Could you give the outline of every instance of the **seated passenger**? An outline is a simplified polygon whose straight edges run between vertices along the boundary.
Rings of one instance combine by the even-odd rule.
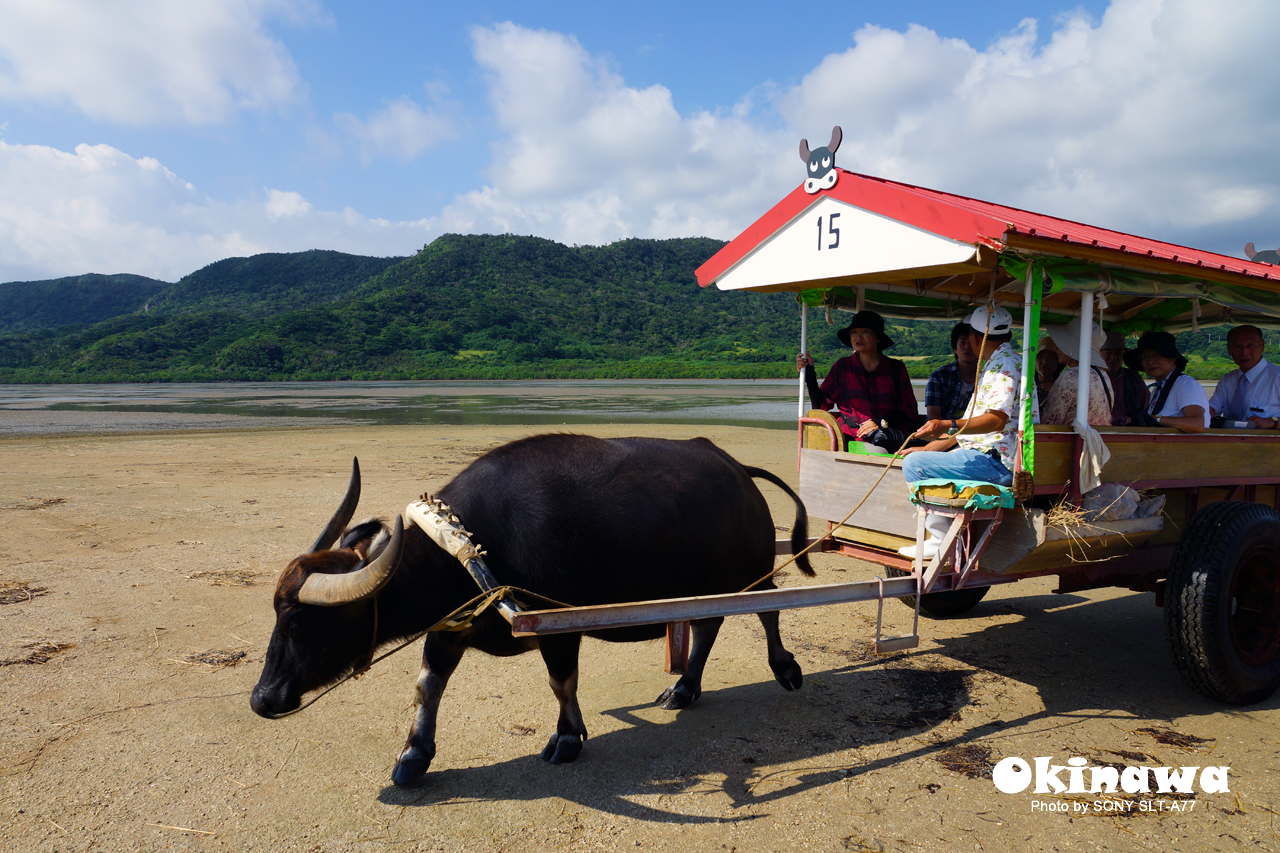
[[[1059,353],[1051,338],[1046,336],[1041,341],[1038,347],[1035,363],[1035,374],[1034,378],[1038,397],[1042,402],[1046,400],[1057,377],[1065,368]]]
[[[1076,318],[1065,325],[1048,325],[1044,330],[1053,341],[1065,359],[1066,369],[1059,374],[1041,408],[1041,423],[1051,425],[1071,425],[1075,418],[1078,394],[1080,319]],[[1102,329],[1096,325],[1092,328],[1091,343],[1094,352],[1089,379],[1088,422],[1090,426],[1111,426],[1113,390],[1105,371],[1097,365],[1101,360],[1100,349],[1104,339]]]
[[[827,410],[835,406],[839,411],[838,421],[846,440],[867,441],[890,452],[896,452],[919,421],[918,406],[904,362],[883,355],[883,351],[893,346],[893,341],[885,334],[883,317],[873,311],[862,311],[854,315],[849,326],[837,332],[840,342],[852,348],[852,353],[836,361],[820,387],[817,382],[812,360],[807,352],[797,356],[797,369],[803,371],[813,408]]]
[[[951,347],[955,357],[955,361],[938,369],[931,374],[925,389],[926,415],[928,419],[957,418],[963,415],[973,392],[976,378],[977,356],[969,342],[970,329],[963,321],[952,328],[951,335]]]
[[[1140,337],[1135,348],[1125,354],[1124,361],[1129,368],[1136,369],[1140,364],[1142,371],[1159,383],[1152,391],[1152,400],[1142,417],[1142,426],[1174,427],[1185,433],[1200,433],[1209,427],[1210,409],[1207,394],[1196,380],[1182,372],[1188,361],[1178,352],[1174,336],[1166,332],[1147,332]]]
[[[970,345],[981,358],[983,369],[963,419],[931,419],[915,433],[918,438],[936,439],[924,448],[907,449],[903,458],[903,474],[908,483],[935,478],[984,481],[1006,486],[1012,483],[1018,439],[1021,385],[1023,367],[1021,354],[1011,346],[1012,318],[1006,309],[983,306],[977,309],[964,320],[970,327]],[[923,558],[933,558],[950,522],[946,515],[926,514],[925,525],[930,537],[924,544]],[[916,545],[899,550],[905,556],[915,556]],[[1033,397],[1033,422],[1037,422],[1036,401]],[[957,448],[949,452],[939,452],[954,444]]]
[[[1135,423],[1132,413],[1145,412],[1150,401],[1150,392],[1138,371],[1124,367],[1123,358],[1126,351],[1124,333],[1113,331],[1108,333],[1100,352],[1114,392],[1111,425],[1116,426],[1127,426]]]
[[[1280,425],[1280,368],[1270,363],[1263,355],[1265,345],[1261,331],[1251,324],[1233,328],[1227,337],[1228,354],[1239,368],[1223,376],[1209,402],[1212,416],[1234,421],[1247,422],[1257,429],[1277,429]]]

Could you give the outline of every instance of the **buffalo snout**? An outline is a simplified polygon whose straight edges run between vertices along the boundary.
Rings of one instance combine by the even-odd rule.
[[[250,697],[250,706],[254,713],[265,718],[272,719],[277,718],[298,708],[300,704],[300,696],[280,685],[271,685],[264,681],[259,682],[254,688]]]

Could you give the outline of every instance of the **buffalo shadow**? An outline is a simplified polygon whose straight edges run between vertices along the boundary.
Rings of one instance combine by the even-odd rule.
[[[426,806],[460,802],[527,801],[558,797],[604,812],[662,823],[720,823],[754,819],[763,815],[740,814],[728,818],[685,814],[642,805],[628,798],[685,793],[725,793],[736,812],[748,806],[768,804],[804,790],[822,786],[935,751],[932,745],[887,758],[851,763],[845,751],[914,735],[947,719],[967,703],[972,670],[916,669],[907,655],[897,654],[890,660],[873,660],[807,675],[801,691],[787,692],[773,681],[706,690],[695,704],[658,723],[637,713],[654,707],[649,701],[602,711],[626,725],[587,740],[581,757],[574,764],[553,766],[542,761],[537,752],[491,765],[451,768],[444,741],[432,770],[415,785],[383,788],[378,800],[391,805]],[[773,769],[826,757],[832,758],[827,766],[797,770]],[[529,745],[541,748],[543,732]]]

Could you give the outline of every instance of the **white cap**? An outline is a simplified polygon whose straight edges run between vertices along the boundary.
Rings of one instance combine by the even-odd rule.
[[[964,318],[964,322],[969,325],[974,332],[982,336],[984,332],[988,335],[1003,335],[1009,333],[1012,327],[1012,316],[1006,309],[999,307],[992,307],[984,305],[976,309]]]

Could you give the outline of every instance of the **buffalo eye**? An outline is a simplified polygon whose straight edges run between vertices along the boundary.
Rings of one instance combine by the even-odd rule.
[[[809,162],[809,170],[816,173],[818,167],[818,163],[816,159]]]
[[[822,168],[829,168],[831,164],[831,157],[827,156],[822,158]]]

